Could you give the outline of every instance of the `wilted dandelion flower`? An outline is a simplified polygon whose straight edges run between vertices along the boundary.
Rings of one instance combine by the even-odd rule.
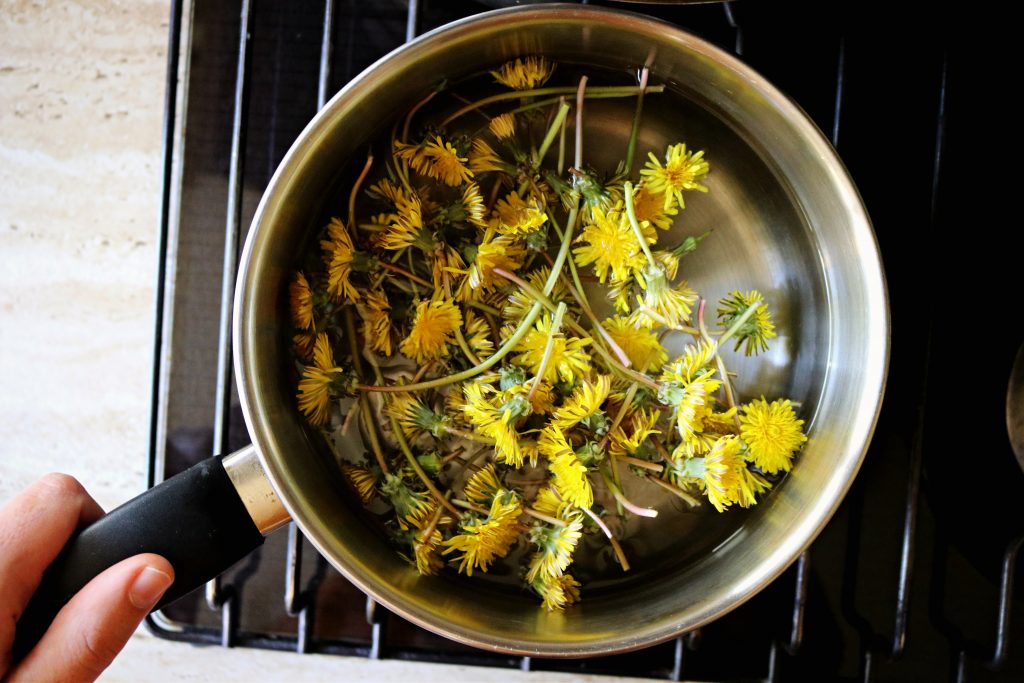
[[[686,190],[696,190],[707,193],[707,187],[697,182],[708,174],[709,167],[702,151],[688,153],[684,142],[667,147],[664,167],[654,153],[649,153],[649,160],[640,173],[652,191],[664,193],[664,206],[669,206],[673,196],[681,209],[685,207],[682,192]]]
[[[523,465],[525,454],[515,428],[515,422],[529,413],[529,405],[524,396],[503,403],[499,406],[485,395],[491,388],[477,383],[467,383],[463,388],[465,402],[462,407],[465,417],[476,429],[478,433],[495,441],[495,457],[500,461],[517,468]]]
[[[487,227],[486,209],[485,204],[478,185],[474,182],[469,182],[466,186],[463,192],[461,203],[463,211],[468,221],[477,226],[483,228]]]
[[[412,393],[397,393],[392,397],[386,410],[387,414],[395,418],[401,426],[404,436],[413,442],[425,433],[429,433],[438,438],[446,434],[447,419],[426,406]]]
[[[382,248],[390,250],[400,250],[418,244],[424,247],[422,205],[420,197],[416,193],[408,194],[403,192],[397,196],[397,200],[395,204],[395,212],[386,216],[387,225],[386,229],[379,238],[378,245]]]
[[[473,291],[495,284],[493,270],[499,268],[510,271],[516,271],[522,264],[526,254],[524,247],[513,235],[500,235],[478,245],[475,259],[470,267],[469,272],[460,290],[460,300],[465,300],[471,297]]]
[[[319,333],[315,342],[313,354],[314,364],[305,367],[299,385],[298,404],[300,410],[311,424],[318,426],[326,424],[330,413],[331,385],[336,375],[344,371],[340,368],[334,367],[333,353],[326,333]]]
[[[735,289],[731,294],[720,301],[717,313],[720,325],[727,328],[752,306],[760,306],[734,334],[735,340],[734,350],[738,350],[742,344],[746,356],[768,350],[768,341],[776,336],[775,327],[761,293],[755,289],[745,293]]]
[[[713,359],[717,349],[716,344],[701,339],[696,345],[688,344],[684,350],[684,353],[669,364],[662,368],[662,380],[667,381],[675,381],[681,384],[687,383],[707,366],[709,362]]]
[[[312,291],[304,274],[299,270],[289,286],[289,294],[290,308],[293,324],[298,328],[304,330],[313,328],[313,302]]]
[[[521,288],[517,287],[507,294],[502,310],[502,316],[508,320],[517,321],[525,317],[535,302],[534,298],[528,294]],[[531,270],[524,278],[535,290],[542,291],[550,274],[550,267],[543,265]],[[564,300],[566,296],[566,289],[562,279],[557,279],[551,292],[548,296],[551,301],[556,304]]]
[[[722,384],[719,380],[711,379],[716,370],[712,369],[704,372],[688,381],[681,382],[671,373],[662,375],[658,398],[661,402],[673,407],[673,417],[680,435],[685,441],[692,442],[703,429],[703,419],[712,409],[712,396]]]
[[[504,488],[498,477],[493,463],[488,463],[470,477],[465,486],[464,492],[466,499],[475,504],[489,506],[497,494]]]
[[[513,113],[504,113],[489,120],[489,128],[498,140],[504,140],[512,137],[515,133],[515,118]]]
[[[667,359],[667,353],[652,330],[636,324],[629,319],[618,316],[603,320],[602,325],[614,341],[622,350],[636,369],[641,372],[655,371],[663,365]]]
[[[541,228],[547,220],[547,215],[541,203],[533,198],[525,199],[515,191],[511,191],[505,198],[498,200],[494,211],[494,227],[499,233],[506,234],[526,235],[535,232]]]
[[[609,451],[615,455],[632,455],[639,451],[648,437],[662,433],[656,426],[661,414],[657,411],[641,409],[630,413],[629,417],[621,424],[609,433]]]
[[[719,512],[724,512],[729,505],[737,501],[737,497],[743,478],[742,471],[746,469],[740,452],[741,444],[737,437],[730,435],[719,438],[709,452],[703,459],[704,465],[703,481],[705,485],[708,499]]]
[[[579,459],[560,428],[556,426],[549,426],[542,430],[537,443],[539,452],[549,459],[549,470],[554,474],[553,483],[562,499],[575,506],[589,509],[593,503],[593,490],[587,477],[588,469]]]
[[[494,353],[494,345],[490,338],[490,330],[487,323],[483,318],[471,311],[466,311],[464,318],[464,333],[468,345],[475,355],[481,360],[488,358]]]
[[[397,520],[403,529],[407,529],[410,525],[414,526],[430,514],[432,507],[428,496],[425,492],[413,490],[400,476],[393,474],[384,474],[380,489],[381,494],[386,497],[393,506]]]
[[[740,433],[749,450],[749,457],[758,468],[767,473],[775,474],[781,471],[787,472],[791,469],[793,456],[808,439],[802,432],[803,420],[797,419],[789,400],[775,400],[769,404],[763,397],[754,400],[743,406],[740,422],[741,426]]]
[[[497,70],[490,72],[497,82],[514,90],[528,90],[536,88],[545,83],[553,72],[555,67],[554,63],[543,57],[535,56],[528,56],[522,59],[518,58],[504,64]]]
[[[332,218],[327,228],[328,232],[328,239],[320,241],[328,268],[328,278],[327,293],[338,299],[346,300],[353,303],[359,300],[360,296],[358,291],[351,283],[352,264],[355,254],[354,246],[343,222],[338,218]]]
[[[577,377],[585,375],[590,369],[590,356],[584,349],[592,343],[589,338],[566,337],[562,332],[552,335],[552,315],[545,314],[539,317],[533,329],[525,335],[516,348],[522,352],[514,358],[514,362],[527,368],[535,375],[539,372],[549,338],[553,338],[550,355],[542,380],[554,383],[560,378],[564,381],[571,382]]]
[[[549,525],[538,525],[531,530],[530,539],[539,549],[531,558],[526,578],[527,582],[531,584],[538,579],[549,581],[562,575],[572,562],[573,554],[582,535],[582,525],[581,514],[577,512],[566,520],[565,526]]]
[[[522,513],[520,499],[514,492],[503,490],[493,499],[487,519],[482,520],[468,515],[460,526],[461,533],[444,542],[444,555],[456,552],[463,553],[456,558],[459,562],[458,570],[468,576],[472,576],[473,570],[478,568],[485,572],[494,560],[506,556],[519,535],[518,520]]]
[[[375,490],[378,480],[377,476],[370,470],[364,467],[360,467],[349,463],[343,463],[341,467],[342,472],[345,478],[357,493],[361,501],[364,505],[368,505],[372,500],[375,494]]]
[[[468,159],[469,167],[474,174],[479,174],[489,172],[507,172],[511,167],[503,161],[489,144],[483,138],[474,138],[472,144]]]
[[[417,172],[454,187],[472,179],[473,174],[465,164],[467,158],[460,155],[450,142],[444,141],[439,135],[420,145],[407,144],[396,140],[394,144],[394,156],[405,161]]]
[[[293,348],[297,356],[302,360],[307,362],[312,360],[314,347],[316,342],[317,334],[315,331],[309,330],[299,332],[293,336]]]
[[[636,298],[640,307],[638,311],[638,320],[650,326],[659,324],[670,328],[677,329],[689,321],[692,309],[697,300],[697,293],[682,280],[675,288],[671,284],[663,267],[646,264],[642,270],[642,277],[638,280],[644,291],[643,297]]]
[[[448,354],[448,344],[454,340],[454,332],[462,326],[462,316],[457,306],[450,301],[441,299],[430,301],[422,301],[416,305],[413,323],[408,336],[400,345],[401,352],[419,363],[443,357]]]
[[[572,605],[578,602],[580,597],[579,588],[581,584],[568,574],[563,575],[546,580],[540,578],[531,584],[533,588],[543,600],[543,606],[550,611],[560,611],[566,606]]]
[[[572,393],[555,412],[550,424],[566,431],[598,411],[610,393],[611,383],[610,377],[606,375],[599,375],[594,383],[584,379],[577,384]]]
[[[390,305],[383,289],[367,290],[364,303],[357,308],[362,320],[361,332],[369,348],[373,351],[389,357],[392,352]]]

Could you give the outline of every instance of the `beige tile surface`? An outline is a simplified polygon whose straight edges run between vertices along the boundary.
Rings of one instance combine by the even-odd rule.
[[[152,345],[153,296],[168,9],[166,1],[17,2],[0,0],[0,504],[48,470],[66,471],[79,478],[107,509],[138,493],[144,485]],[[602,680],[574,676],[524,675],[517,672],[215,648],[200,648],[158,640],[140,630],[105,676],[105,680],[306,681],[336,679],[390,681]]]

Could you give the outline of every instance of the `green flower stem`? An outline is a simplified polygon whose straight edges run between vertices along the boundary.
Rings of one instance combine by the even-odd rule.
[[[579,508],[599,527],[609,540],[610,543],[623,571],[629,571],[630,566],[622,548],[608,526],[602,521],[598,515],[588,508]]]
[[[641,247],[644,252],[647,259],[652,268],[661,268],[655,259],[645,238],[638,222],[635,211],[633,197],[633,186],[630,181],[626,181],[623,187],[623,191],[625,199],[625,204],[628,218]]]
[[[404,120],[401,140],[403,143],[407,142],[412,119],[418,111],[437,95],[438,91],[434,90],[422,99],[410,109]]]
[[[553,525],[563,527],[567,526],[565,521],[540,512],[528,506],[523,506],[522,510],[526,515]]]
[[[428,523],[417,537],[414,550],[417,550],[428,542],[436,528],[445,509],[443,506],[438,506]],[[450,496],[450,491],[445,494],[446,498]]]
[[[724,345],[754,314],[760,308],[766,304],[763,301],[762,302],[749,306],[740,317],[736,319],[730,327],[720,336],[716,342],[716,351]]]
[[[494,439],[477,435],[471,432],[448,426],[444,426],[445,430],[449,434],[471,441],[492,446],[496,443]]]
[[[699,507],[701,504],[700,500],[692,496],[678,487],[655,476],[651,475],[647,475],[646,479],[656,484],[677,496],[686,502],[692,507]]]
[[[610,437],[609,435],[617,429],[623,421],[628,410],[635,397],[637,391],[639,387],[638,383],[634,382],[628,388],[624,397],[624,400],[611,425],[608,429],[608,435],[606,435],[601,445],[604,446]]]
[[[553,352],[555,338],[561,329],[562,321],[567,308],[564,302],[559,302],[552,316],[552,320],[550,330],[536,375],[535,379],[527,395],[527,400],[532,401],[537,388],[543,380]]]
[[[567,127],[566,123],[567,119],[563,119],[559,133],[559,146],[558,161],[556,169],[558,176],[562,174],[564,169],[565,153],[565,147],[566,131]],[[560,104],[565,104],[565,99],[564,96],[560,98]]]
[[[653,518],[658,516],[658,511],[654,509],[641,507],[636,505],[628,500],[623,493],[604,469],[598,469],[605,484],[616,500],[623,505],[626,509],[635,514],[644,517]]]
[[[501,311],[496,308],[480,302],[470,301],[464,301],[464,305],[474,308],[493,315],[501,315]]]
[[[407,251],[409,270],[410,274],[413,271],[415,266],[411,250]],[[419,291],[415,280],[411,280],[411,283],[415,297],[419,299]],[[431,287],[433,285],[425,285]]]
[[[486,516],[490,514],[488,509],[470,502],[458,499],[452,499],[452,503],[457,507],[473,511]],[[456,511],[456,516],[461,515],[462,514]]]
[[[478,365],[480,361],[470,348],[460,328],[455,328],[454,332],[457,343],[460,348],[469,361],[474,365]]]
[[[364,391],[395,392],[414,392],[453,384],[476,376],[488,370],[509,354],[533,326],[540,314],[543,304],[538,301],[533,304],[512,335],[492,356],[476,366],[455,374],[409,385],[358,385],[357,390]],[[553,268],[544,288],[545,297],[551,292],[567,257],[579,209],[574,207],[569,216],[568,226]]]
[[[440,127],[444,127],[469,112],[494,103],[529,97],[556,96],[577,94],[577,87],[551,87],[520,91],[512,91],[483,98],[467,104],[449,116],[441,122]],[[630,97],[637,95],[641,89],[637,86],[605,86],[590,89],[587,94],[588,98],[596,99],[601,98]],[[535,101],[515,109],[511,113],[515,113],[548,105],[558,101],[557,96],[551,99]],[[647,92],[661,92],[665,89],[664,85],[648,86]]]
[[[728,408],[736,408],[736,403],[728,373],[725,363],[721,355],[717,353],[717,348],[716,346],[715,360],[722,380],[722,384]],[[704,317],[706,300],[702,299],[698,306],[698,314],[697,318],[700,337],[706,342],[712,345],[716,345],[714,341],[709,335],[705,325]],[[739,430],[741,426],[738,415],[734,415],[734,423]]]
[[[620,455],[616,458],[621,462],[651,471],[660,473],[664,470],[664,466],[656,463],[626,455]]]
[[[578,169],[582,169],[582,162],[583,144],[582,139],[583,129],[582,125],[583,107],[586,92],[586,88],[588,77],[585,75],[581,77],[576,94],[576,116],[575,139],[575,155],[574,168]]]
[[[446,497],[436,486],[429,476],[424,470],[413,453],[403,432],[401,426],[396,417],[389,415],[393,434],[408,463],[422,482],[439,503],[458,517],[459,512]]]
[[[560,105],[555,117],[544,138],[535,158],[535,162],[539,165],[546,155],[558,132],[562,127],[570,107],[564,100]]]
[[[363,168],[352,187],[349,198],[348,209],[348,226],[355,230],[358,225],[355,219],[355,206],[358,192],[371,169],[374,160],[371,148],[367,154],[367,158]]]
[[[377,264],[381,269],[396,273],[402,275],[411,281],[422,285],[425,287],[432,288],[433,284],[425,279],[401,267],[382,261],[378,261]]]
[[[390,470],[387,465],[377,431],[376,422],[373,417],[367,397],[364,393],[357,398],[361,415],[370,443],[370,448],[383,474],[389,474]],[[353,361],[353,366],[358,378],[362,378],[362,367],[360,350],[355,333],[355,327],[351,307],[344,307],[344,321]]]
[[[639,90],[630,136],[627,147],[625,166],[625,176],[628,178],[631,174],[635,155],[636,143],[638,135],[647,83],[649,76],[649,66],[644,66],[641,72]]]

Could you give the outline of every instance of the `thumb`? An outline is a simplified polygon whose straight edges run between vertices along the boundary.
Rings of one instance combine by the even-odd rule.
[[[173,569],[168,561],[159,555],[142,554],[124,560],[95,577],[64,606],[40,641],[9,674],[9,682],[52,680],[93,681],[112,662],[145,616],[155,605],[173,581]]]

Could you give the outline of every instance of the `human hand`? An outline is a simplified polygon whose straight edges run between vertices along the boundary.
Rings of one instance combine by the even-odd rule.
[[[51,474],[39,480],[0,509],[0,679],[5,683],[42,680],[94,680],[112,661],[145,616],[153,607],[173,581],[173,569],[167,560],[156,554],[141,554],[124,560],[95,577],[64,606],[36,646],[18,664],[12,661],[12,648],[17,621],[38,585],[43,574],[75,531],[101,517],[104,512],[77,480],[67,475]]]

